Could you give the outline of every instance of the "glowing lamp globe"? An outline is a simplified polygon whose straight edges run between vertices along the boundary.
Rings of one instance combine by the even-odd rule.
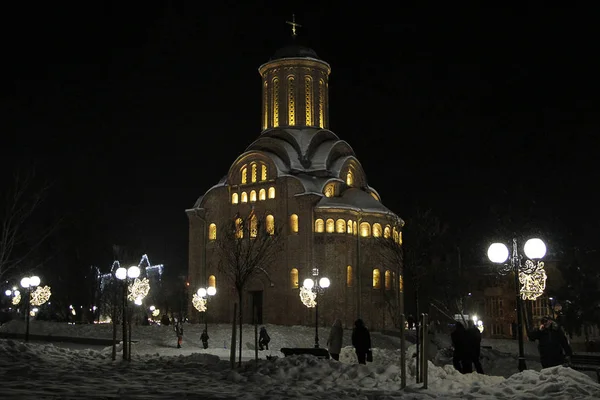
[[[10,296],[12,293],[12,291],[10,290],[6,290],[5,293],[6,296]]]
[[[537,238],[532,238],[525,243],[524,250],[526,256],[531,259],[539,259],[543,258],[546,253],[546,247],[544,243],[541,239]]]
[[[497,263],[504,263],[508,259],[509,253],[508,248],[502,243],[493,243],[488,250],[488,257],[492,262]]]
[[[312,279],[308,278],[304,280],[303,285],[305,288],[310,290],[311,289],[314,287],[314,281]]]
[[[205,288],[202,288],[198,289],[197,293],[199,297],[205,297],[207,294],[207,290]]]
[[[151,305],[149,308],[150,311],[154,311],[156,309],[154,305]]]
[[[13,289],[13,294],[16,298],[16,296],[20,296],[20,291],[15,289],[14,291]]]
[[[321,288],[328,288],[330,285],[330,280],[326,277],[324,277],[320,279],[319,284]]]
[[[134,279],[139,277],[140,275],[140,268],[136,266],[132,266],[128,268],[127,272],[127,276],[130,278]]]
[[[25,277],[21,279],[20,283],[23,288],[28,288],[30,285],[30,279],[29,277]]]
[[[126,268],[122,267],[120,267],[116,270],[115,274],[116,278],[120,280],[122,280],[126,279],[127,275],[127,271]]]
[[[142,303],[142,299],[141,297],[137,297],[134,301],[135,304],[137,305],[141,305]]]
[[[214,287],[208,287],[208,289],[206,291],[209,296],[214,296],[216,293],[216,288]]]
[[[37,276],[32,276],[31,278],[30,276],[30,280],[29,284],[34,287],[39,285],[40,283],[40,278]]]

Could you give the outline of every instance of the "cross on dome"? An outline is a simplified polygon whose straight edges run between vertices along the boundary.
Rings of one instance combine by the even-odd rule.
[[[297,35],[296,30],[297,27],[301,27],[303,26],[295,22],[295,14],[293,14],[292,17],[292,21],[286,21],[287,24],[291,25],[292,29],[292,36],[294,39]]]

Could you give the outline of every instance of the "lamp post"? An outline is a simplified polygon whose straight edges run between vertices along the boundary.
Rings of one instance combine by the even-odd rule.
[[[504,265],[500,270],[501,273],[513,272],[515,285],[517,314],[517,332],[519,349],[518,366],[520,373],[527,368],[524,355],[523,338],[522,296],[525,296],[520,287],[520,273],[530,275],[536,273],[539,269],[543,269],[543,263],[538,261],[546,254],[546,247],[542,240],[536,238],[528,240],[525,244],[524,249],[525,255],[529,258],[523,267],[521,264],[522,255],[518,252],[517,239],[513,237],[512,242],[512,254],[510,258],[510,263],[506,263],[509,257],[509,251],[506,245],[502,243],[493,243],[488,250],[488,257],[492,262]]]
[[[25,342],[29,342],[29,331],[30,315],[31,293],[31,288],[40,285],[40,278],[37,276],[32,276],[30,277],[25,277],[21,279],[20,283],[23,288],[28,290],[27,291],[26,314],[26,323]]]
[[[207,305],[211,297],[215,295],[216,293],[216,288],[212,286],[210,286],[206,288],[199,288],[197,292],[198,297],[205,299]],[[207,329],[207,307],[205,304],[203,314],[205,325],[205,331],[208,332]]]
[[[330,280],[326,277],[322,277],[318,280],[319,272],[318,268],[313,268],[313,279],[309,278],[305,279],[303,283],[304,288],[308,290],[312,290],[315,295],[315,301],[318,294],[324,292],[322,291],[330,286]],[[316,300],[315,303],[315,348],[319,348],[318,323],[318,303]]]
[[[130,315],[128,320],[127,305],[127,291],[129,279],[134,279],[139,277],[140,273],[140,268],[137,266],[132,266],[128,268],[120,267],[115,271],[115,277],[123,282],[123,290],[122,309],[123,319],[122,323],[123,339],[123,359],[131,361],[131,332],[128,333],[128,322],[131,329],[131,324]]]

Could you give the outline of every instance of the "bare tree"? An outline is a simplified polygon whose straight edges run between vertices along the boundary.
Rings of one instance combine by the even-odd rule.
[[[275,226],[274,220],[267,216],[258,216],[253,210],[248,217],[237,216],[232,222],[226,224],[220,228],[220,233],[216,242],[216,247],[220,260],[218,266],[219,270],[234,286],[238,296],[239,308],[239,326],[240,330],[239,349],[239,365],[241,365],[243,311],[242,302],[245,288],[250,281],[261,274],[265,274],[268,279],[269,269],[273,262],[279,249],[281,241],[282,225]]]
[[[0,280],[19,273],[25,268],[34,269],[39,266],[34,261],[34,256],[41,246],[58,227],[58,223],[53,223],[43,229],[36,229],[36,235],[26,235],[26,226],[31,220],[32,215],[37,211],[46,198],[49,187],[47,184],[38,185],[34,180],[36,173],[32,170],[28,173],[23,173],[19,171],[15,172],[13,187],[6,193],[4,208],[0,217],[1,232],[0,237]]]

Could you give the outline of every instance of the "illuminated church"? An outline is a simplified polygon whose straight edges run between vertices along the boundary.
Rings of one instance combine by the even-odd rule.
[[[209,301],[207,317],[210,322],[231,322],[237,296],[232,284],[219,274],[218,255],[215,243],[219,235],[217,228],[241,215],[247,215],[253,211],[266,215],[267,230],[278,224],[284,226],[283,251],[279,252],[275,263],[268,267],[269,275],[259,275],[248,286],[244,298],[244,323],[266,323],[288,325],[315,325],[315,314],[302,303],[299,294],[299,285],[318,268],[319,275],[329,277],[331,284],[319,297],[319,326],[331,326],[335,318],[341,318],[345,327],[352,327],[356,318],[363,318],[369,328],[377,330],[393,326],[390,310],[402,312],[402,266],[382,265],[377,256],[377,237],[388,237],[401,244],[404,221],[383,205],[377,191],[368,185],[366,175],[351,146],[329,130],[329,85],[330,65],[309,48],[295,44],[278,49],[269,61],[259,67],[262,89],[262,132],[233,163],[225,176],[198,199],[191,209],[186,210],[189,220],[189,280],[190,297],[199,287],[216,286],[217,294]],[[190,319],[197,322],[202,316],[190,306]]]

